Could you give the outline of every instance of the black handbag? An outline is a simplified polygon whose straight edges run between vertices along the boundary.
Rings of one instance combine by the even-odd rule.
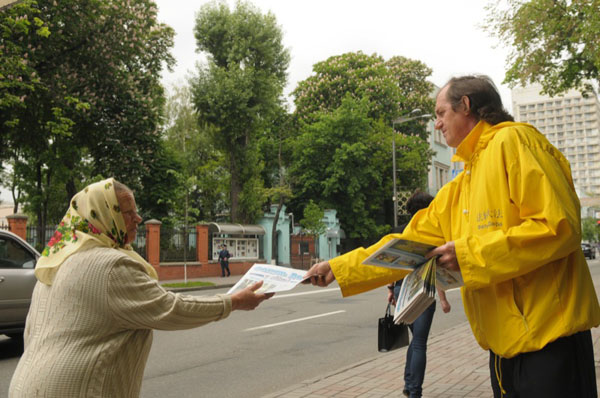
[[[384,317],[378,319],[378,352],[387,352],[395,349],[404,347],[409,344],[408,327],[406,324],[394,324],[393,315],[391,315],[390,310],[391,304],[388,303]]]

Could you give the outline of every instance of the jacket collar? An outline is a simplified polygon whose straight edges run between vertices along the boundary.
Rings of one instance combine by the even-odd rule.
[[[514,124],[514,122],[503,122],[492,126],[492,125],[483,120],[480,120],[459,145],[456,150],[456,154],[452,157],[451,161],[456,162],[470,162],[475,154],[485,148],[500,128],[505,127],[510,124]]]

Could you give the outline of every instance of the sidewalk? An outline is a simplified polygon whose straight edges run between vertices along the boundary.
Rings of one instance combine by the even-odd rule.
[[[472,397],[492,397],[488,364],[489,354],[478,346],[467,322],[429,337],[427,355],[427,367],[423,389],[423,398]],[[404,397],[401,392],[404,384],[403,375],[407,347],[387,353],[380,353],[373,357],[313,379],[306,380],[275,393],[264,396],[263,398],[294,398],[309,397],[313,398],[326,397],[355,398]],[[594,328],[592,332],[596,365],[597,383],[600,387],[600,328]],[[214,282],[216,287],[233,286],[242,276],[237,275],[226,278],[203,278],[200,280]]]
[[[489,379],[488,354],[478,346],[472,334],[468,322],[428,338],[427,367],[423,390],[423,398],[470,397],[491,397],[492,393]],[[335,371],[325,376],[305,381],[273,394],[268,395],[263,398],[337,397],[350,398],[404,397],[401,392],[404,384],[403,375],[406,352],[406,347],[388,353],[384,353],[366,360]],[[600,361],[600,329],[592,329],[596,365],[597,382],[600,386],[598,378]]]

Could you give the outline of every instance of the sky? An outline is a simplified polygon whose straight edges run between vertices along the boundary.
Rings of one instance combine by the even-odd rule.
[[[414,1],[390,0],[256,0],[250,1],[264,13],[272,12],[283,32],[283,40],[291,55],[286,96],[296,87],[297,83],[312,75],[312,65],[335,55],[359,51],[369,55],[375,53],[387,59],[398,55],[422,61],[434,71],[429,81],[441,87],[452,76],[476,73],[489,75],[499,88],[505,107],[511,112],[510,88],[502,84],[508,50],[498,45],[498,39],[491,37],[480,28],[486,17],[485,0],[418,0]],[[176,32],[173,54],[178,62],[173,72],[164,72],[162,80],[167,87],[184,83],[186,78],[196,70],[195,63],[204,61],[204,55],[197,53],[193,32],[196,14],[207,0],[156,0],[159,9],[158,20],[174,28]],[[228,0],[230,8],[234,7],[234,1]]]

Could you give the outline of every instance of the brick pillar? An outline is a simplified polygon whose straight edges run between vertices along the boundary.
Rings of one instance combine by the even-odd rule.
[[[27,222],[28,216],[21,214],[13,214],[6,217],[8,221],[9,225],[9,230],[20,237],[24,240],[26,240],[27,234]]]
[[[162,223],[156,219],[152,219],[145,222],[146,228],[146,256],[147,260],[150,264],[156,268],[159,267],[160,259],[160,227]]]
[[[206,224],[202,224],[200,225],[196,225],[196,232],[197,240],[196,244],[197,250],[197,257],[198,261],[204,263],[208,262],[209,256],[208,249],[209,251],[208,227],[210,227]]]

